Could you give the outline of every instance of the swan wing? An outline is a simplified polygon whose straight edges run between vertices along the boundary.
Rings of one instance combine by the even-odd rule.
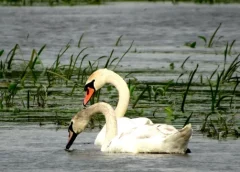
[[[148,118],[144,119],[144,118],[137,120],[134,119],[133,121],[132,119],[125,117],[120,117],[122,118],[117,118],[117,123],[118,133],[122,133],[126,132],[131,131],[132,128],[138,127],[147,123],[149,123],[152,121],[145,120]],[[97,136],[95,140],[94,144],[97,145],[101,146],[103,143],[105,138],[106,132],[106,126],[105,124]]]
[[[147,153],[185,153],[189,140],[191,136],[192,132],[191,126],[187,126],[180,130],[175,129],[174,127],[169,125],[164,124],[162,125],[146,125],[139,127],[132,128],[129,130],[118,134],[111,142],[108,147],[106,151],[111,152],[123,152],[140,153],[138,152]]]

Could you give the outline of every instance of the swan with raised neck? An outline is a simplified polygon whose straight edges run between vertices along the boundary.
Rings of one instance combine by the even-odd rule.
[[[91,98],[95,92],[108,83],[114,85],[118,91],[119,97],[119,98],[117,106],[115,110],[116,117],[118,117],[117,122],[118,120],[117,125],[119,131],[122,132],[126,130],[128,130],[134,127],[136,127],[147,124],[153,124],[151,120],[145,117],[142,117],[131,119],[124,117],[128,107],[130,96],[129,90],[127,84],[121,76],[114,72],[105,68],[106,69],[99,69],[92,73],[87,80],[84,89],[86,92],[86,96],[85,96],[83,104],[86,105]],[[102,145],[104,141],[106,129],[105,125],[97,136],[95,140],[95,144],[98,145]]]
[[[119,98],[117,106],[115,110],[115,113],[117,117],[123,117],[125,114],[127,110],[129,102],[130,97],[130,93],[127,85],[123,78],[114,72],[105,68],[103,69],[99,69],[90,75],[86,82],[84,89],[87,91],[86,95],[84,99],[84,103],[82,104],[86,105],[94,93],[96,91],[103,87],[104,85],[108,83],[113,85],[114,86],[115,86],[118,91],[119,95]]]

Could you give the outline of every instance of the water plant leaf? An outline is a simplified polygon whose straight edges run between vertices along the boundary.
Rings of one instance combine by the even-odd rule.
[[[193,112],[188,116],[188,117],[185,122],[183,126],[183,127],[187,125],[188,123],[189,125],[189,122],[192,116]]]
[[[123,35],[121,35],[117,40],[115,44],[115,46],[119,46],[121,42],[121,39]]]
[[[231,55],[232,51],[232,48],[234,44],[236,41],[237,40],[233,40],[231,44],[230,45],[228,52],[228,55]]]
[[[221,26],[221,22],[211,37],[209,41],[208,46],[209,48],[212,47],[213,43],[213,40],[216,34]]]
[[[230,95],[224,95],[226,96],[221,96],[218,100],[216,104],[217,109],[219,107],[222,100],[226,98],[232,98],[234,96]]]
[[[230,109],[232,107],[233,99],[233,98],[235,94],[236,88],[238,87],[239,83],[240,83],[238,79],[237,79],[236,83],[232,92],[232,96],[233,95],[230,102]]]
[[[219,64],[218,66],[213,72],[210,77],[211,80],[212,78],[215,74],[217,71],[219,67]]]
[[[170,123],[173,119],[174,121],[174,115],[173,110],[171,106],[164,108],[164,111],[167,115],[166,119],[165,119],[167,123]]]
[[[119,57],[115,57],[110,63],[110,67],[113,63],[113,62],[117,60],[118,58],[119,60]]]
[[[4,51],[5,50],[0,50],[0,57],[3,55]]]
[[[183,62],[181,66],[182,70],[184,66],[184,65],[186,62],[190,57],[189,55]]]
[[[206,37],[202,36],[199,36],[197,37],[203,40],[205,45],[207,45],[207,41]]]
[[[88,62],[91,72],[93,71],[93,67],[91,61],[88,61]]]
[[[81,44],[84,34],[84,32],[80,37],[80,38],[78,42],[78,48],[82,47],[81,46]]]
[[[70,43],[68,43],[63,50],[63,47],[59,52],[57,56],[57,58],[55,62],[53,63],[52,68],[54,68],[54,72],[55,71],[57,70],[59,65],[60,65],[60,59],[64,54],[70,47]],[[55,65],[55,69],[53,66]]]
[[[142,98],[145,92],[149,89],[149,85],[147,84],[143,91],[142,91],[135,101],[132,106],[132,108],[136,108],[135,107],[140,99]]]
[[[78,81],[80,79],[80,75],[83,71],[82,68],[82,64],[84,60],[88,55],[89,54],[85,54],[82,58],[79,66],[78,73]],[[81,83],[82,83],[82,82],[81,81]]]
[[[71,74],[72,74],[74,69],[75,69],[77,61],[78,61],[78,59],[80,56],[88,47],[83,48],[80,52],[79,52],[74,61],[73,66],[69,69],[71,70]],[[81,69],[82,62],[86,57],[84,56],[81,61],[80,66]]]
[[[45,72],[58,76],[60,78],[61,78],[69,82],[73,82],[67,78],[66,77],[55,72],[50,70],[48,70]]]
[[[224,74],[222,78],[222,82],[223,82],[230,79],[232,77],[233,73],[237,71],[238,67],[239,67],[240,61],[238,61],[238,59],[240,55],[240,53],[239,53],[229,66],[225,73]]]
[[[225,68],[227,58],[228,46],[228,41],[225,49],[224,52],[224,70]]]
[[[190,76],[190,78],[188,83],[187,88],[184,94],[182,103],[181,108],[181,110],[184,114],[184,107],[187,95],[191,84],[193,78],[198,68],[198,63],[195,69]]]
[[[191,48],[195,48],[196,46],[196,40],[194,43],[193,41],[190,45]]]
[[[8,87],[8,90],[11,91],[11,92],[16,90],[18,83],[12,82],[14,83],[10,83]]]
[[[212,102],[211,107],[211,111],[214,112],[215,110],[216,105],[215,107],[215,105],[217,96],[219,93],[219,89],[221,81],[221,79],[223,75],[225,70],[224,70],[221,72],[222,73],[217,75],[217,79],[216,83],[215,90],[213,90],[213,85],[212,87],[211,81],[212,80],[208,79],[211,92],[211,96],[212,100],[211,98]]]
[[[213,87],[210,79],[208,79],[209,84],[211,93],[212,101],[211,108],[213,113],[214,108],[214,104],[213,100],[214,96]]]
[[[40,56],[40,55],[45,48],[46,46],[46,44],[44,44],[41,48],[38,53],[38,56]]]
[[[66,76],[70,81],[72,74],[72,70],[71,70],[73,62],[73,53],[70,58],[68,69],[65,71]],[[67,81],[66,79],[66,86],[68,82]]]
[[[165,95],[165,91],[164,88],[160,87],[158,87],[158,88],[154,90],[154,100],[157,101],[157,98],[159,95],[164,96]]]
[[[19,47],[19,46],[17,43],[12,50],[8,53],[6,60],[7,65],[7,69],[10,70],[11,68],[12,62],[16,53],[16,51]]]
[[[27,75],[27,74],[31,73],[32,75],[32,79],[35,84],[38,78],[35,72],[34,71],[34,67],[37,61],[36,59],[38,59],[38,55],[35,49],[33,49],[31,55],[30,60],[26,67],[21,76],[21,82],[23,86],[24,84],[25,79]]]
[[[170,65],[169,65],[171,70],[174,70],[174,63],[172,63],[174,62],[170,63]]]
[[[178,82],[178,80],[186,73],[181,73],[178,77],[176,81],[177,84]]]
[[[114,71],[115,69],[118,65],[120,62],[124,57],[130,50],[134,42],[133,40],[129,47],[124,53],[117,63],[116,64],[114,68],[113,69]]]
[[[111,59],[114,52],[114,48],[111,52],[111,53],[105,64],[104,68],[107,68],[109,64],[110,60]]]

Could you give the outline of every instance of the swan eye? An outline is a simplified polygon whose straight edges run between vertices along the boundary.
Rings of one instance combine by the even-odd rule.
[[[84,91],[88,91],[88,88],[91,88],[95,90],[94,85],[95,80],[92,80],[92,81],[85,85],[84,87]],[[87,92],[87,94],[88,94],[88,93]]]

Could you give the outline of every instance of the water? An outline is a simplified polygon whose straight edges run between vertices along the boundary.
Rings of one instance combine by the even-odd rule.
[[[188,108],[194,107],[194,110],[200,113],[209,110],[210,106],[206,108],[206,104],[211,104],[211,99],[208,91],[210,91],[207,78],[209,78],[215,69],[219,68],[218,72],[222,71],[224,64],[224,52],[227,40],[230,44],[234,39],[236,42],[232,48],[232,56],[228,56],[226,67],[230,64],[239,52],[240,46],[239,42],[240,38],[239,25],[240,27],[240,5],[236,4],[232,5],[203,5],[187,4],[173,5],[170,3],[109,3],[111,4],[97,6],[59,7],[0,7],[0,47],[6,51],[1,59],[7,58],[7,54],[17,42],[20,45],[21,51],[17,53],[15,59],[22,59],[29,60],[33,49],[39,50],[45,44],[47,45],[40,57],[41,60],[45,66],[51,66],[56,59],[58,53],[69,42],[71,46],[61,59],[61,64],[69,64],[70,57],[73,53],[74,59],[84,47],[88,47],[80,57],[78,63],[85,54],[89,56],[83,61],[83,65],[88,66],[88,60],[92,61],[103,55],[108,56],[114,48],[113,58],[120,57],[128,48],[134,39],[134,43],[129,53],[124,57],[116,71],[124,77],[131,72],[130,78],[137,78],[140,82],[157,83],[166,83],[172,79],[176,81],[180,76],[178,83],[187,83],[189,78],[189,73],[199,65],[193,81],[195,83],[199,83],[201,76],[205,85],[194,88],[195,92],[192,102],[197,102],[201,97],[204,101],[204,104],[198,105],[194,104],[189,106]],[[81,88],[77,89],[72,97],[65,95],[72,91],[72,87],[62,86],[63,82],[48,90],[50,94],[47,98],[47,106],[56,109],[44,110],[55,116],[55,112],[59,110],[72,109],[79,109],[79,102],[82,102],[83,94]],[[15,98],[15,107],[21,109],[23,108],[22,102],[25,98],[28,90],[33,91],[31,98],[33,98],[36,89],[31,87],[24,89],[19,91]],[[216,35],[213,48],[205,48],[203,40],[198,39],[198,35],[203,35],[209,40],[211,36],[220,23],[223,24]],[[186,88],[181,85],[180,91],[173,100],[177,104],[181,104],[182,100],[182,95]],[[197,45],[195,49],[184,46],[185,43],[190,41],[197,41]],[[149,108],[153,104],[154,108],[159,106],[159,102],[152,102],[147,104],[148,99],[143,106]],[[117,95],[110,100],[108,96],[105,101],[116,105]],[[235,102],[234,106],[238,109],[239,96],[235,96]],[[123,35],[119,46],[114,46],[120,35]],[[84,34],[81,44],[81,48],[76,47],[82,34]],[[183,69],[180,67],[185,59],[190,56],[185,64]],[[45,77],[40,82],[46,85],[48,84]],[[170,63],[174,63],[174,69],[170,69]],[[35,107],[37,103],[33,101],[31,105]],[[105,60],[101,60],[100,63],[105,65]],[[216,79],[217,75],[215,74],[212,79]],[[224,89],[228,89],[232,90],[233,86]],[[152,116],[152,111],[156,109],[151,109],[150,115]],[[32,114],[25,114],[27,118]],[[141,93],[137,92],[135,97]],[[40,115],[44,113],[40,110]],[[19,63],[18,60],[13,63]],[[21,66],[23,71],[25,67]],[[59,90],[61,92],[53,92]]]
[[[192,150],[192,154],[184,155],[156,154],[136,154],[138,155],[124,153],[120,154],[106,153],[101,153],[100,148],[92,144],[98,131],[87,131],[78,136],[72,147],[74,151],[70,152],[66,152],[64,149],[67,142],[67,128],[64,128],[56,130],[56,126],[51,126],[49,125],[41,127],[33,124],[17,124],[1,123],[0,132],[1,139],[0,142],[0,171],[5,172],[16,172],[23,171],[28,172],[36,171],[34,172],[71,171],[124,171],[181,171],[198,172],[217,171],[215,172],[224,171],[224,172],[231,171],[239,171],[240,167],[238,162],[240,154],[239,140],[218,141],[205,138],[195,133],[195,134],[189,144],[189,148]]]
[[[103,55],[109,55],[113,48],[115,57],[121,55],[129,46],[134,39],[134,46],[121,63],[121,70],[127,70],[160,69],[168,67],[169,63],[174,62],[176,67],[181,65],[184,59],[190,55],[190,64],[185,64],[190,68],[195,67],[197,63],[201,63],[199,70],[204,71],[208,71],[216,68],[218,64],[223,62],[223,52],[227,41],[231,42],[236,39],[232,52],[238,53],[240,36],[239,27],[240,5],[236,4],[232,5],[201,5],[187,4],[173,5],[169,3],[114,3],[109,5],[91,6],[69,7],[0,7],[0,42],[1,48],[9,52],[17,42],[21,46],[21,52],[25,55],[19,55],[19,59],[29,59],[33,48],[40,49],[44,44],[48,45],[42,54],[41,59],[45,65],[50,65],[55,61],[57,53],[70,41],[71,48],[62,59],[65,63],[69,63],[69,58],[73,53],[75,57],[80,50],[77,46],[80,37],[84,32],[84,36],[81,45],[83,47],[89,47],[84,54],[90,54],[87,59],[93,60]],[[222,23],[214,43],[214,48],[210,49],[203,48],[204,42],[197,37],[200,35],[204,36],[209,40],[211,36],[220,23]],[[183,45],[190,41],[197,41],[197,47],[195,50]],[[121,46],[117,47],[113,46],[121,34],[122,36]],[[148,78],[136,76],[141,80],[158,80],[149,74]],[[216,40],[221,36],[220,41]],[[88,61],[84,62],[88,65]],[[231,58],[226,60],[232,60]]]
[[[68,64],[71,54],[77,55],[81,49],[77,48],[78,40],[84,32],[81,47],[89,47],[85,52],[88,60],[94,60],[103,55],[109,55],[113,48],[115,49],[114,56],[121,56],[134,39],[133,47],[120,64],[120,70],[126,73],[132,71],[132,75],[143,82],[160,82],[177,78],[181,72],[180,66],[187,56],[191,56],[185,65],[185,70],[190,71],[199,64],[198,74],[209,76],[218,65],[223,66],[223,52],[227,41],[237,40],[232,49],[233,56],[227,58],[228,63],[233,60],[240,47],[239,41],[240,37],[239,27],[240,5],[205,5],[183,4],[177,5],[157,3],[116,3],[100,6],[62,7],[0,7],[0,44],[5,53],[1,61],[17,42],[21,48],[21,53],[17,54],[17,59],[29,59],[33,48],[40,49],[44,44],[48,44],[40,58],[45,66],[51,65],[55,60],[60,49],[64,47],[70,41],[71,47],[62,58],[62,63]],[[92,145],[98,131],[88,131],[81,134],[74,143],[72,152],[65,152],[64,148],[67,142],[67,128],[61,128],[57,130],[55,125],[40,126],[29,123],[20,124],[0,123],[0,171],[37,171],[105,171],[187,171],[191,172],[198,171],[240,171],[238,163],[240,153],[239,140],[218,141],[209,139],[195,132],[189,144],[192,153],[188,155],[177,155],[143,154],[138,155],[126,154],[108,154],[100,152],[100,148]],[[57,95],[49,95],[47,104],[53,109],[41,109],[39,115],[44,120],[49,111],[55,117],[58,111],[69,109],[72,116],[81,103],[83,95],[81,90],[71,98],[63,99]],[[223,23],[216,37],[223,36],[219,41],[214,43],[214,48],[207,49],[203,47],[203,41],[196,37],[201,34],[209,39],[219,23]],[[36,115],[35,106],[25,115],[26,109],[21,106],[22,97],[26,97],[26,91],[22,90],[15,98],[17,108],[21,109],[20,120],[24,117],[28,120],[29,116]],[[206,105],[189,105],[196,113],[196,107],[199,112],[195,116],[200,120],[199,114]],[[190,41],[197,41],[197,46],[194,50],[183,45]],[[113,46],[120,35],[123,35],[120,47]],[[169,70],[169,65],[172,61],[176,67],[173,71]],[[6,116],[15,119],[14,112],[10,111]],[[71,92],[71,88],[63,88],[66,93]],[[150,105],[146,104],[148,111]],[[153,109],[148,113],[152,115]],[[89,65],[86,60],[84,65]],[[1,113],[1,118],[6,117]],[[182,77],[188,78],[188,74]],[[240,99],[236,95],[236,100]],[[164,109],[160,109],[163,114]]]

